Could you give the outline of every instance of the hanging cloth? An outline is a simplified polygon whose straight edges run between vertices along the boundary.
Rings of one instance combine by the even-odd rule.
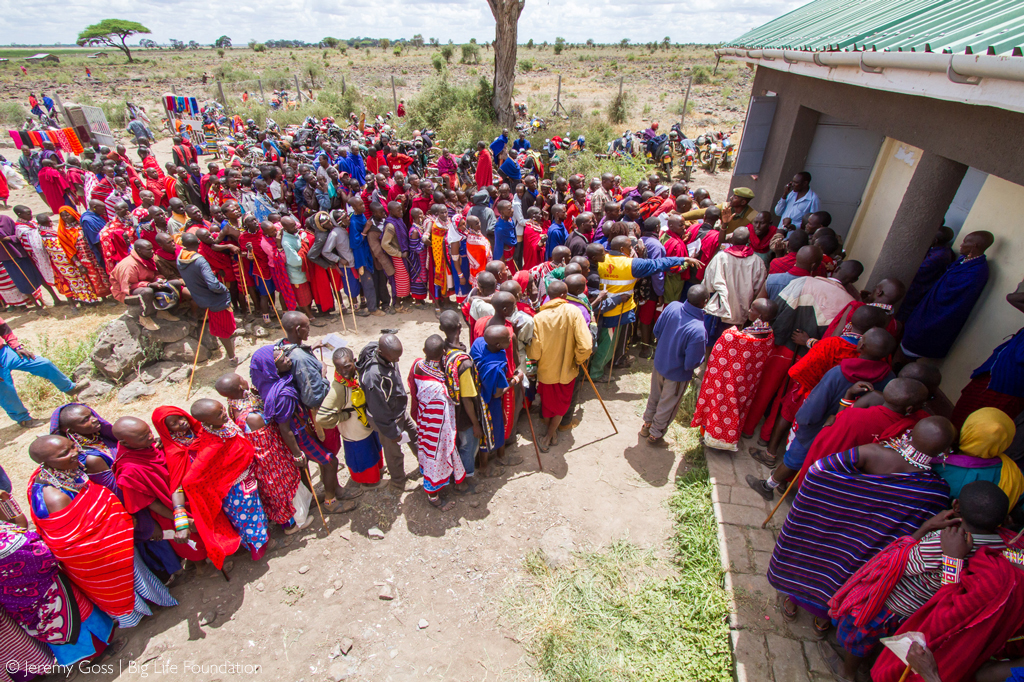
[[[15,144],[16,148],[21,149],[23,143],[21,138],[20,131],[14,130],[8,130],[9,134],[13,140]]]

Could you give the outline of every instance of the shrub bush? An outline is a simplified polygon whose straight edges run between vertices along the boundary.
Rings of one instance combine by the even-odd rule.
[[[706,66],[699,65],[692,68],[691,73],[694,84],[702,85],[711,83],[711,73]]]
[[[528,73],[533,69],[534,65],[533,60],[524,58],[519,60],[518,65],[520,71],[524,73]]]
[[[620,124],[625,123],[629,116],[629,93],[625,90],[621,95],[617,95],[609,102],[607,110],[608,118],[609,122],[613,124]]]

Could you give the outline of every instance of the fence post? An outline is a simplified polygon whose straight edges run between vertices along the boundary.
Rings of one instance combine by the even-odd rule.
[[[229,114],[229,109],[227,101],[223,91],[222,84],[218,79],[217,84],[218,90],[223,107],[224,105],[225,114]]]
[[[346,92],[346,84],[344,75],[342,75],[341,78],[341,84],[342,94],[344,95]]]
[[[172,93],[173,94],[176,96],[176,88],[173,84],[171,87]]]
[[[692,74],[689,78],[685,96],[684,99],[684,105],[682,111],[680,123],[680,127],[682,130],[684,123],[688,104],[688,100],[692,84]]]
[[[302,99],[302,95],[301,90],[299,84],[298,76],[293,74],[296,89],[298,102],[301,103]]]
[[[394,110],[397,114],[398,107],[394,75],[391,75],[391,82],[393,94]]]
[[[265,97],[263,88],[262,81],[261,79],[258,79],[258,83],[262,102],[265,106],[267,103]]]

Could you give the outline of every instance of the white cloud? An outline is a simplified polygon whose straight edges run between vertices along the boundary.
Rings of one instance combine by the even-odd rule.
[[[100,3],[77,0],[36,0],[31,3],[2,0],[8,38],[23,43],[72,43],[83,27],[104,18],[115,17],[137,21],[152,29],[154,41],[166,44],[171,38],[208,44],[224,33],[240,44],[254,39],[299,39],[315,42],[324,36],[410,38],[415,34],[458,42],[493,40],[494,22],[486,0],[344,0],[251,0],[235,4],[211,3],[207,0],[110,0]],[[800,0],[683,0],[675,2],[660,0],[528,0],[519,23],[519,41],[553,42],[557,35],[571,42],[595,41],[608,44],[628,37],[634,44],[661,40],[667,35],[676,43],[715,43],[730,40],[804,3]]]

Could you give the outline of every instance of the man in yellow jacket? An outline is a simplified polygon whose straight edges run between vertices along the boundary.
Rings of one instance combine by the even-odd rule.
[[[545,452],[558,443],[558,427],[571,404],[574,385],[578,374],[578,367],[588,359],[592,350],[592,337],[588,326],[580,310],[565,298],[568,290],[564,282],[556,280],[547,287],[547,294],[550,300],[542,306],[534,319],[533,339],[527,350],[527,357],[536,363],[537,394],[541,401],[541,415],[547,425],[547,431],[538,443],[540,450]]]

